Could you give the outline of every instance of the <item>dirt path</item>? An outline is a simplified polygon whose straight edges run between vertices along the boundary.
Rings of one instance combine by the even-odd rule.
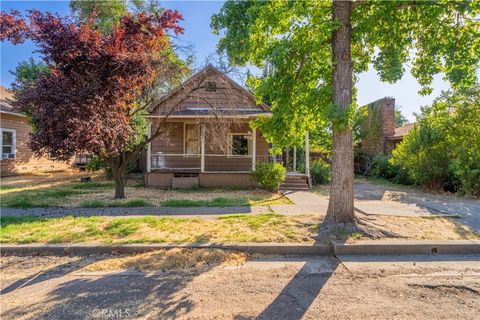
[[[83,272],[82,267],[107,256],[82,258],[27,257],[19,258],[2,258],[2,280],[1,313],[2,319],[79,319],[110,318],[149,319],[477,319],[480,311],[480,273],[479,256],[420,258],[414,256],[399,262],[397,257],[383,261],[358,261],[345,258],[344,262],[328,257],[285,259],[281,257],[271,257],[254,260],[239,266],[212,265],[180,271],[139,272],[132,269],[106,272]]]

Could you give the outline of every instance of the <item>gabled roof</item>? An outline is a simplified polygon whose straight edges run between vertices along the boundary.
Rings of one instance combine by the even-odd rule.
[[[205,81],[208,76],[214,75],[219,77],[240,95],[242,95],[254,108],[242,108],[236,109],[230,106],[218,104],[215,109],[209,108],[185,108],[173,111],[169,116],[206,116],[216,114],[245,115],[250,115],[270,113],[269,107],[265,103],[258,104],[255,97],[247,90],[216,68],[209,64],[205,67],[191,76],[171,92],[162,97],[149,111],[150,115],[164,115],[167,113],[159,111],[160,108],[167,107],[166,109],[171,111],[170,106],[173,108],[183,103],[187,97]]]

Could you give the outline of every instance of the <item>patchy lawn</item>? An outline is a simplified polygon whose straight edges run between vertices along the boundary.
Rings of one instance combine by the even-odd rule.
[[[330,239],[344,240],[350,242],[363,239],[400,240],[406,239],[423,240],[447,240],[480,239],[480,234],[471,230],[454,219],[437,217],[433,218],[377,216],[373,217],[358,217],[359,223],[355,229],[339,229],[332,231],[325,229],[321,217],[310,215],[292,216],[273,214],[253,214],[226,215],[211,219],[148,216],[140,217],[76,217],[50,218],[28,217],[1,217],[0,243],[93,243],[114,244],[137,243],[199,244],[210,243],[245,243],[250,242],[263,243],[267,242],[286,243],[327,243]]]
[[[69,217],[57,218],[17,217],[0,217],[1,226],[0,243],[69,243],[92,242],[111,244],[112,243],[229,243],[252,242],[313,242],[312,236],[316,228],[316,218],[305,216],[285,216],[274,214],[264,214],[260,215],[236,215],[222,216],[215,219],[163,217],[150,216],[127,218],[97,217]]]
[[[93,182],[80,183],[79,178],[83,176],[90,176],[89,172],[66,175],[61,175],[61,179],[57,179],[53,176],[27,177],[23,176],[7,178],[7,180],[2,180],[2,185],[0,189],[1,206],[15,208],[48,207],[86,207],[90,208],[105,207],[134,207],[157,206],[182,207],[225,206],[237,206],[280,204],[292,203],[282,195],[262,190],[250,189],[210,189],[198,188],[182,190],[163,190],[148,188],[144,188],[142,181],[132,179],[128,180],[126,187],[127,200],[113,200],[114,182],[105,180],[99,174],[93,175]]]

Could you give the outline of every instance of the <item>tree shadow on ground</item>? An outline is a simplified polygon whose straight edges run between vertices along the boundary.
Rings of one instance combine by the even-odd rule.
[[[10,309],[2,308],[2,318],[7,319],[25,318],[30,319],[76,319],[105,318],[150,318],[175,319],[190,312],[194,304],[188,295],[182,295],[178,293],[184,288],[196,277],[221,264],[221,260],[213,260],[207,264],[176,271],[165,271],[160,268],[152,272],[144,272],[131,268],[128,262],[122,265],[122,271],[104,272],[100,271],[83,273],[81,269],[89,266],[95,262],[102,262],[112,257],[103,255],[96,259],[85,257],[77,261],[73,267],[65,268],[65,264],[53,267],[37,275],[17,281],[1,291],[3,297],[16,290],[28,286],[37,285],[36,291],[42,292],[41,283],[45,281],[45,297],[37,301],[27,301],[19,307]],[[147,259],[138,261],[139,265],[144,266],[152,262]],[[184,263],[179,256],[173,263]],[[67,279],[72,274],[72,280]]]
[[[301,269],[296,273],[273,301],[259,314],[255,317],[251,317],[238,315],[234,318],[237,320],[257,319],[266,320],[273,320],[282,319],[295,320],[303,318],[314,301],[320,296],[322,289],[340,265],[340,261],[334,257],[328,262],[328,266],[318,264],[319,257],[305,258],[305,262]],[[325,237],[317,237],[314,245],[319,245],[324,244]],[[325,223],[323,220],[319,226],[320,233],[326,228]]]

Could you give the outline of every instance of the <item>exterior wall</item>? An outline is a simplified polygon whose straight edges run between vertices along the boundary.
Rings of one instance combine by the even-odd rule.
[[[27,122],[26,116],[16,115],[1,113],[0,116],[0,127],[3,129],[14,129],[16,138],[16,152],[14,160],[0,160],[1,166],[1,175],[4,176],[32,172],[41,172],[55,170],[63,170],[71,168],[70,162],[62,162],[50,160],[44,157],[40,158],[36,158],[34,154],[27,144],[31,130],[31,126]]]
[[[221,187],[225,186],[246,187],[257,187],[256,183],[252,179],[249,173],[201,173],[199,176],[199,185],[203,187]]]
[[[171,188],[174,174],[172,173],[166,173],[153,172],[145,174],[145,185],[148,186],[161,188],[168,189],[166,188]]]
[[[391,150],[386,138],[395,135],[395,100],[392,98],[384,98],[365,106],[367,109],[365,121],[362,124],[360,129],[362,137],[361,142],[361,151],[370,156],[383,155],[387,154]]]
[[[200,164],[201,160],[199,155],[184,156],[184,123],[199,123],[198,119],[180,119],[176,118],[169,121],[165,124],[166,129],[166,134],[155,139],[152,143],[151,154],[154,155],[158,153],[169,154],[179,154],[179,156],[167,156],[158,158],[163,165],[170,168],[184,168],[186,173],[193,170],[200,171]],[[227,155],[228,135],[222,139],[217,132],[213,132],[212,126],[216,123],[206,123],[205,146],[205,171],[250,171],[252,166],[252,157],[238,157]],[[257,130],[256,137],[256,151],[257,161],[266,160],[269,155],[269,145],[259,130]],[[233,133],[245,133],[252,132],[246,119],[245,122],[231,125],[229,131]],[[154,121],[152,127],[152,133],[157,128]]]
[[[198,184],[202,187],[223,187],[227,186],[240,187],[257,187],[256,183],[251,178],[250,173],[238,173],[226,172],[224,173],[199,173],[198,175]],[[174,179],[174,174],[172,173],[151,172],[145,175],[145,182],[146,186],[161,188],[165,189],[172,188]],[[197,178],[181,178],[184,179],[190,179],[194,182]]]

